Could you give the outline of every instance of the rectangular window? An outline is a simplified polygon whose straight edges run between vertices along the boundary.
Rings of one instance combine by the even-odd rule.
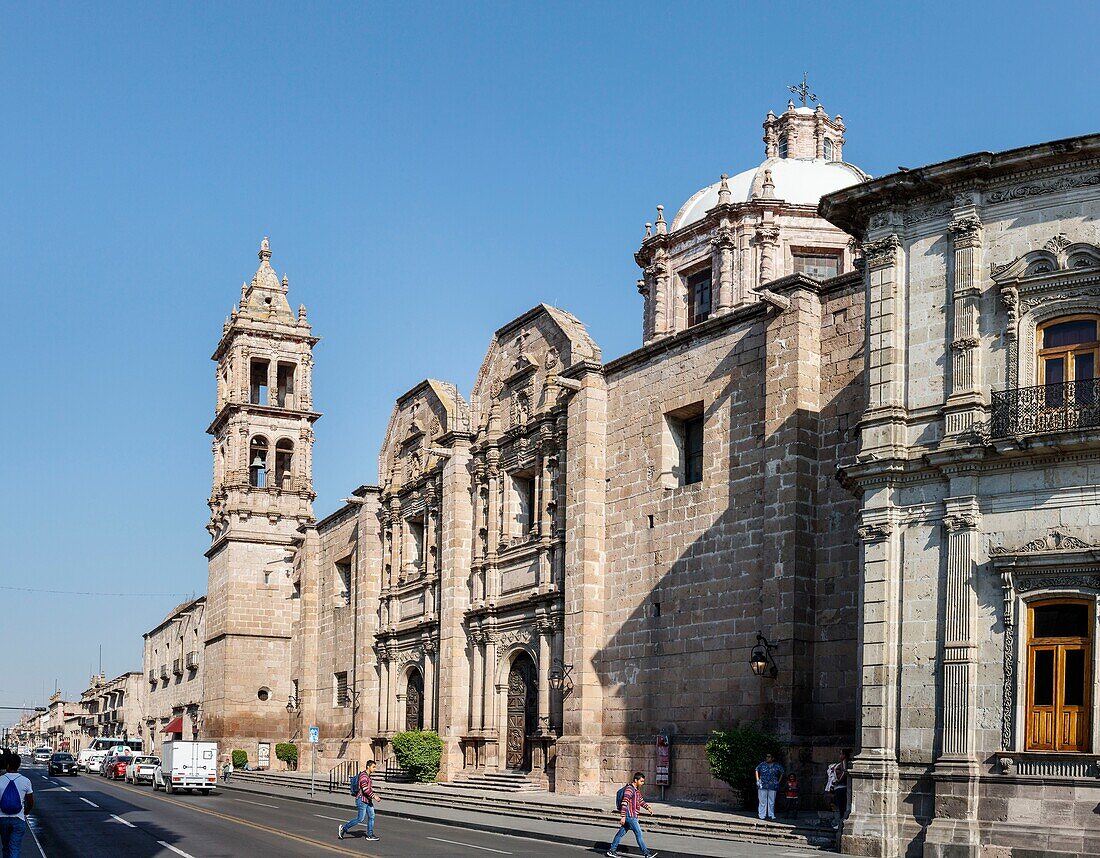
[[[704,428],[703,403],[699,402],[665,414],[666,430],[665,464],[663,470],[669,479],[665,487],[680,486],[700,483],[703,478]]]
[[[276,403],[279,407],[290,408],[294,407],[293,402],[294,393],[295,365],[287,363],[278,363],[277,368],[277,398]]]
[[[336,574],[335,581],[337,603],[347,605],[351,603],[351,571],[352,569],[350,559],[335,563]]]
[[[344,707],[349,705],[348,685],[348,673],[346,671],[334,673],[334,706],[339,707]]]
[[[414,579],[420,576],[423,569],[425,529],[423,518],[407,519],[405,532],[406,536],[403,561],[405,579]]]
[[[827,279],[837,276],[840,272],[840,254],[814,253],[793,253],[793,260],[794,272],[818,279]]]
[[[706,321],[710,314],[712,305],[711,294],[712,290],[711,269],[708,268],[689,277],[687,282],[688,294],[688,308],[689,312],[688,325],[691,326]]]
[[[250,404],[268,405],[268,381],[269,361],[254,358],[250,365]]]
[[[534,525],[534,511],[536,506],[535,495],[535,480],[529,477],[512,475],[511,480],[512,489],[510,499],[511,514],[514,524],[513,531],[515,535],[526,535],[530,533]]]
[[[1092,629],[1092,605],[1084,601],[1034,602],[1028,609],[1027,689],[1026,750],[1086,752],[1090,750],[1089,729]]]

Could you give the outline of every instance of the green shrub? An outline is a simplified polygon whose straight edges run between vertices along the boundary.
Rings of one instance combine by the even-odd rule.
[[[713,777],[725,782],[740,793],[741,799],[747,806],[755,806],[755,768],[769,752],[782,762],[783,750],[780,740],[774,735],[760,731],[752,727],[738,727],[722,731],[714,731],[706,746],[706,752]]]
[[[433,731],[408,731],[395,734],[392,740],[394,752],[399,764],[416,782],[434,782],[439,772],[443,748],[443,744],[438,734]]]
[[[275,754],[278,759],[286,763],[289,769],[296,770],[298,759],[298,749],[296,744],[290,743],[277,743],[275,747]]]
[[[232,751],[232,762],[234,769],[243,769],[246,765],[248,760],[246,751],[238,749]]]

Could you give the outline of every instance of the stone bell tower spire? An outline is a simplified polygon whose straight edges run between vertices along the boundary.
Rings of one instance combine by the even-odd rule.
[[[208,528],[213,542],[206,553],[209,567],[203,733],[251,752],[261,742],[277,740],[285,730],[285,705],[289,692],[290,633],[294,606],[288,556],[299,526],[314,523],[312,471],[313,424],[321,415],[313,410],[311,382],[314,337],[303,306],[296,317],[288,301],[289,282],[272,268],[270,246],[266,236],[259,247],[259,266],[251,280],[242,286],[240,306],[233,310],[212,357],[217,364],[215,418],[206,431],[213,437],[213,477]]]

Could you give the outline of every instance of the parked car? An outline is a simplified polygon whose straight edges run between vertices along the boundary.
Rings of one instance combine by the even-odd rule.
[[[148,781],[152,783],[156,768],[161,765],[158,757],[145,755],[147,756],[135,756],[130,764],[127,766],[125,780],[136,785],[143,781]]]
[[[22,745],[18,747],[18,752],[21,757],[28,757],[31,755],[32,751],[31,747],[27,745]]]
[[[53,751],[48,747],[39,747],[34,750],[33,755],[33,761],[36,763],[47,763]]]
[[[77,775],[76,760],[72,755],[66,752],[59,752],[51,755],[47,763],[48,774],[51,776],[56,775],[65,774],[73,776]]]
[[[110,769],[116,759],[116,755],[112,753],[106,753],[98,773],[102,777],[107,777]]]
[[[116,780],[121,778],[125,778],[128,766],[133,760],[133,756],[124,756],[118,755],[110,758],[105,767],[105,777],[112,780]]]
[[[92,752],[85,757],[83,762],[84,770],[90,773],[100,773],[107,756],[105,752]]]

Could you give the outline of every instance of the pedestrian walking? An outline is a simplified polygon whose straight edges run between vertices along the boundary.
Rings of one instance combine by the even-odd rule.
[[[788,817],[797,817],[800,792],[800,788],[798,778],[794,773],[788,773],[782,787],[782,815]]]
[[[649,850],[644,841],[638,817],[642,808],[652,815],[652,810],[642,797],[642,790],[645,780],[643,772],[634,772],[631,782],[619,790],[616,797],[616,805],[620,815],[619,828],[606,855],[610,858],[618,858],[617,848],[628,830],[632,830],[644,858],[654,858],[658,853]]]
[[[373,787],[373,774],[376,763],[370,759],[365,765],[364,770],[358,773],[350,783],[350,789],[356,800],[357,816],[347,822],[340,825],[338,831],[338,839],[344,839],[346,833],[357,824],[362,824],[366,819],[367,829],[366,841],[379,841],[374,832],[375,810],[374,806],[378,799]]]
[[[834,820],[832,826],[833,830],[839,830],[844,817],[847,811],[848,785],[848,771],[850,752],[847,748],[840,752],[839,760],[828,767],[826,791],[830,796],[834,812]]]
[[[775,805],[777,792],[784,775],[784,767],[776,761],[773,754],[767,753],[764,761],[756,766],[755,775],[758,792],[758,817],[762,820],[767,819],[775,821]]]
[[[0,840],[3,850],[3,858],[20,858],[21,846],[26,829],[26,813],[33,809],[34,799],[31,781],[26,777],[18,773],[21,761],[20,755],[6,749],[0,756],[0,768],[3,772],[0,776]]]

